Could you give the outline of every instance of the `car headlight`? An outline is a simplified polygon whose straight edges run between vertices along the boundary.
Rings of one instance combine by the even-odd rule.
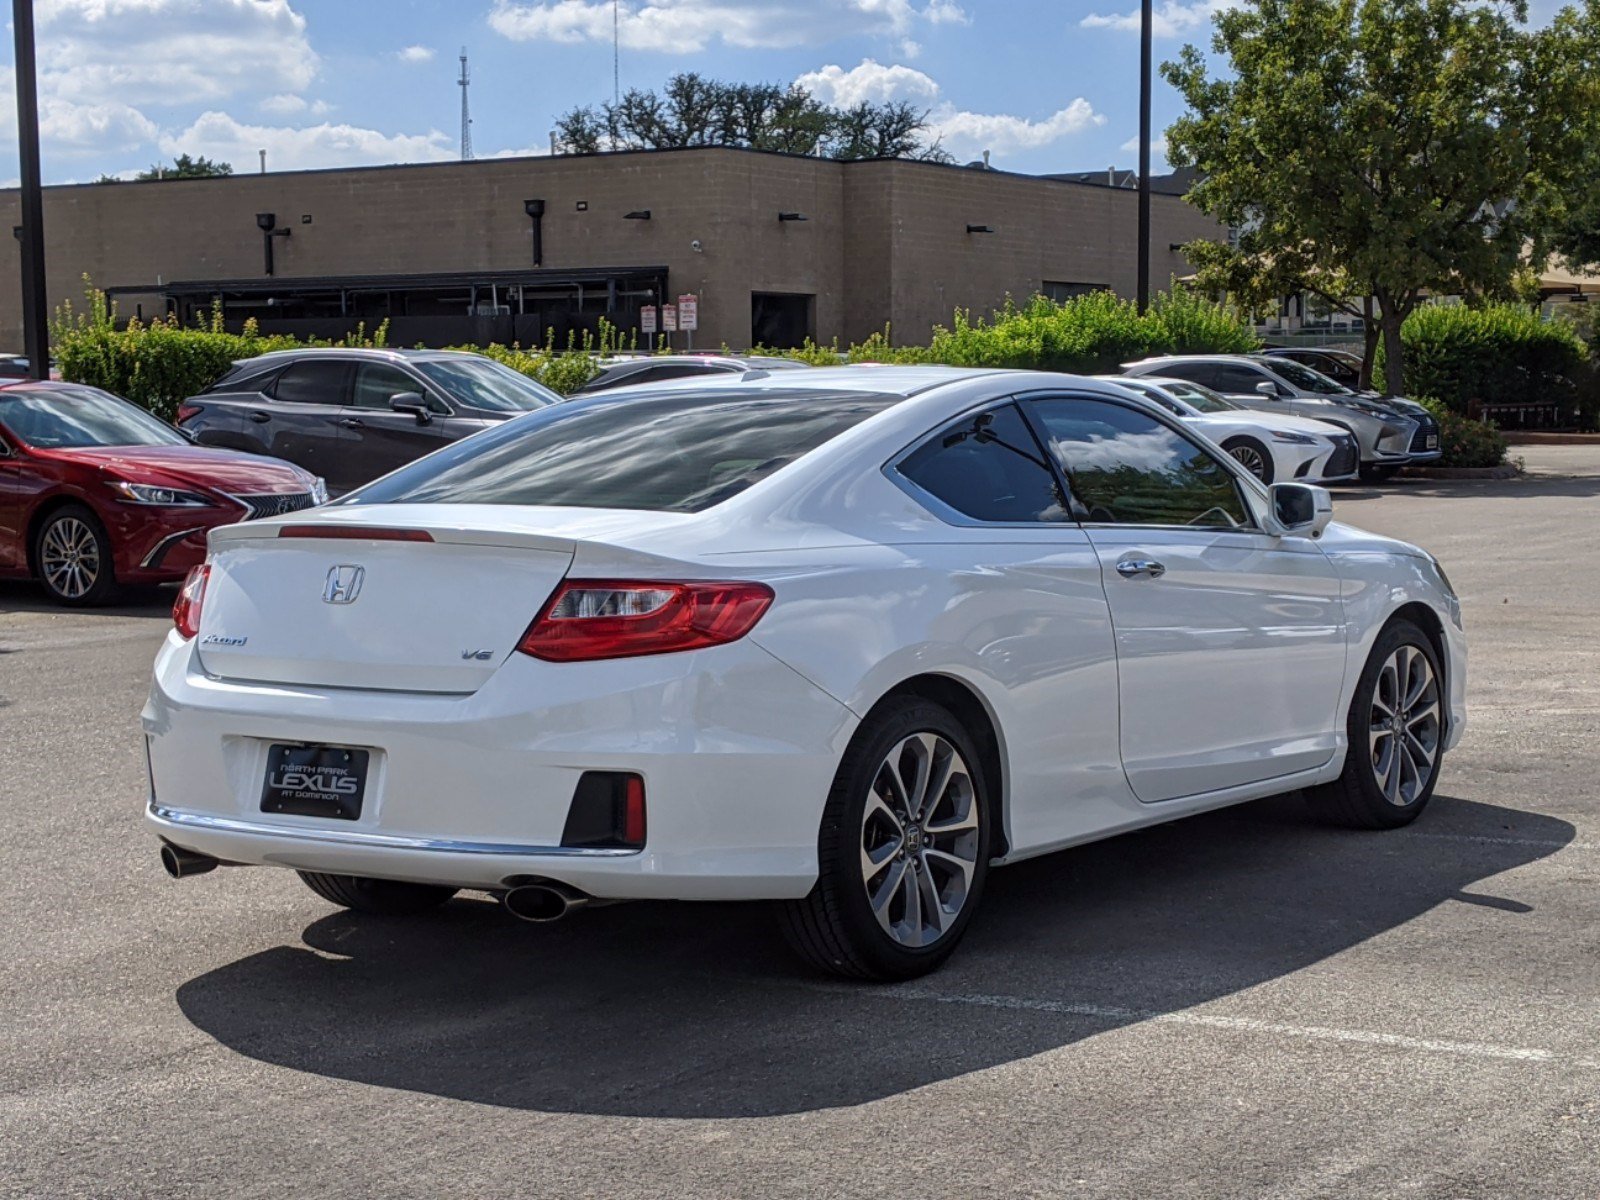
[[[110,481],[110,487],[126,501],[137,504],[167,507],[212,507],[215,501],[201,493],[153,485],[140,484],[123,481]]]
[[[317,476],[313,481],[311,489],[311,494],[314,505],[322,505],[328,501],[328,492],[325,479]]]
[[[1271,436],[1273,440],[1286,443],[1304,445],[1315,445],[1320,440],[1314,436],[1301,433],[1285,431],[1271,431]]]

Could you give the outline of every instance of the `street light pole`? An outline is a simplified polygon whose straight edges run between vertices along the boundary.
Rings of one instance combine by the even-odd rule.
[[[48,379],[48,307],[44,270],[44,249],[33,9],[32,0],[13,0],[20,179],[21,241],[23,281],[22,305],[25,351],[29,359],[30,373],[36,379]]]
[[[1150,178],[1151,136],[1152,45],[1153,0],[1141,0],[1139,147],[1138,182],[1137,284],[1137,306],[1140,313],[1146,311],[1150,298]]]

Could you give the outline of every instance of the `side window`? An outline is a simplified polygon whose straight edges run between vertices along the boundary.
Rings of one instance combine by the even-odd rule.
[[[961,514],[979,521],[1011,523],[1060,522],[1071,520],[1058,492],[1055,475],[1049,468],[1037,442],[1014,405],[1007,404],[975,417],[968,417],[939,431],[900,461],[895,470],[908,481]]]
[[[356,407],[365,409],[388,410],[391,398],[400,393],[426,393],[424,386],[400,369],[390,365],[378,363],[362,363],[357,366],[353,394],[353,403]]]
[[[280,374],[273,388],[274,398],[282,402],[311,404],[338,405],[348,404],[349,363],[337,360],[314,359],[293,363]]]
[[[1216,367],[1210,364],[1200,363],[1178,363],[1163,366],[1154,373],[1167,377],[1185,380],[1203,385],[1210,385],[1216,373]]]
[[[1252,368],[1235,364],[1227,364],[1215,366],[1215,382],[1211,384],[1216,390],[1226,393],[1241,394],[1254,394],[1259,383],[1271,380],[1269,375]]]
[[[1028,402],[1079,500],[1088,508],[1088,523],[1181,526],[1234,529],[1254,526],[1233,474],[1205,449],[1147,414],[1106,401],[1063,397]]]

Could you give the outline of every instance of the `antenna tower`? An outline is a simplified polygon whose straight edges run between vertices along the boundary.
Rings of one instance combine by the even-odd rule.
[[[473,159],[473,153],[471,135],[471,119],[469,109],[469,90],[470,78],[466,48],[463,46],[460,57],[460,75],[458,82],[461,89],[461,112],[460,157],[464,161]]]

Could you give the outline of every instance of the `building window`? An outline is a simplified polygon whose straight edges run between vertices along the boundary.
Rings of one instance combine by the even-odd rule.
[[[1059,281],[1044,280],[1041,287],[1041,294],[1054,302],[1062,302],[1073,298],[1098,292],[1111,290],[1108,284],[1095,283]]]
[[[809,294],[756,293],[752,294],[751,341],[753,346],[775,349],[798,349],[814,336],[815,295]]]

